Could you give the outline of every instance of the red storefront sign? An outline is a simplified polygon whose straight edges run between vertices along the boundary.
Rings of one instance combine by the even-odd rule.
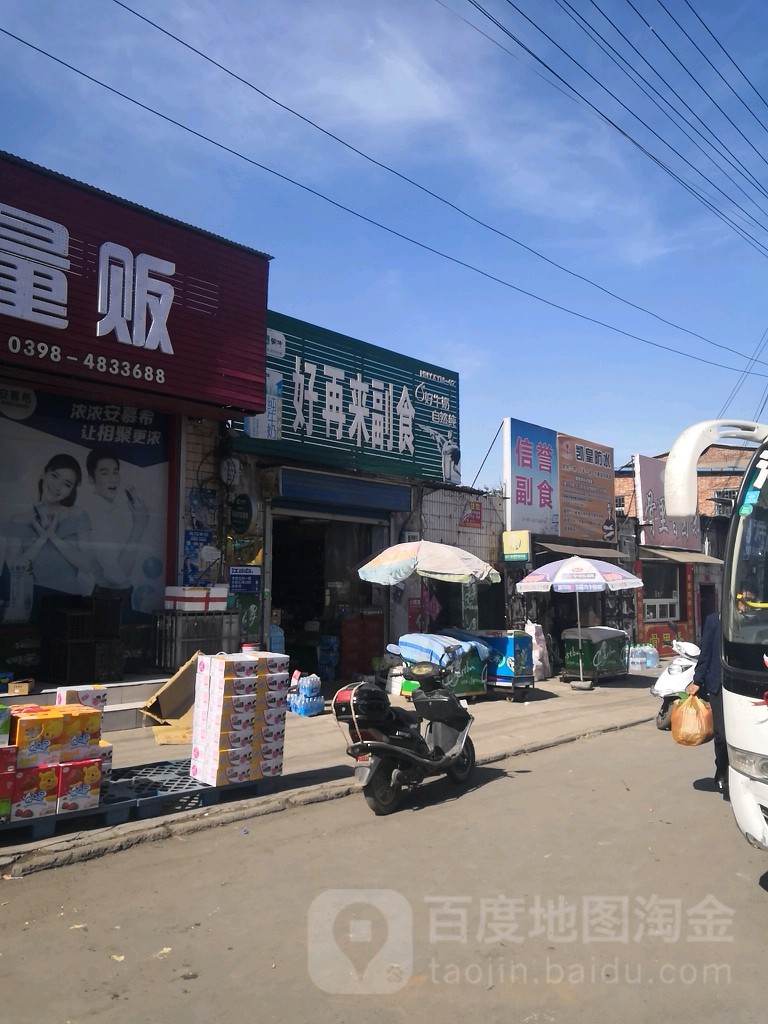
[[[479,501],[468,501],[465,505],[462,515],[459,521],[459,527],[482,528],[482,503]]]
[[[15,158],[0,154],[0,337],[0,368],[12,367],[18,379],[38,385],[83,386],[84,392],[105,399],[111,390],[125,398],[157,394],[166,408],[212,416],[226,415],[226,409],[260,414],[265,409],[266,310],[269,257],[187,226]]]

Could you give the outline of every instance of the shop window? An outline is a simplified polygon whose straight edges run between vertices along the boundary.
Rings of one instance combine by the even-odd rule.
[[[717,516],[723,516],[730,517],[732,514],[737,495],[737,489],[732,488],[728,489],[716,489],[714,493],[714,505],[715,503],[714,514]]]
[[[655,622],[678,621],[680,617],[680,568],[674,564],[658,562],[643,562],[643,612],[646,623]]]

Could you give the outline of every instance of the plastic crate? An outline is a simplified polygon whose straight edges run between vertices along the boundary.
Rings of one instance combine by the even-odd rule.
[[[124,646],[120,640],[96,640],[95,645],[93,680],[96,683],[119,681],[124,678]]]
[[[54,611],[53,616],[52,628],[54,639],[63,640],[92,640],[94,633],[94,616],[92,611],[83,609],[63,609],[59,608]]]
[[[96,643],[91,640],[69,640],[55,639],[52,644],[50,669],[51,681],[60,684],[90,683],[95,682],[94,676]]]
[[[115,640],[120,638],[120,633],[122,606],[122,601],[118,598],[93,598],[94,635],[98,639],[111,639]]]

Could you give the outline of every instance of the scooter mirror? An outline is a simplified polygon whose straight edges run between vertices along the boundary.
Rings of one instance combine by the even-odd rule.
[[[398,645],[394,644],[387,644],[386,648],[387,652],[398,657],[402,657],[401,651]]]
[[[686,641],[677,641],[673,648],[683,656],[694,659],[699,657],[700,653],[700,648],[694,643]]]

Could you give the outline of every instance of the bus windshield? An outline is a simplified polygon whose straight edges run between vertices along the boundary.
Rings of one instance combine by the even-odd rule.
[[[741,504],[734,510],[726,569],[725,589],[722,605],[723,651],[726,666],[733,671],[727,673],[726,688],[738,693],[761,696],[768,687],[768,644],[768,486],[756,490],[742,491]]]

